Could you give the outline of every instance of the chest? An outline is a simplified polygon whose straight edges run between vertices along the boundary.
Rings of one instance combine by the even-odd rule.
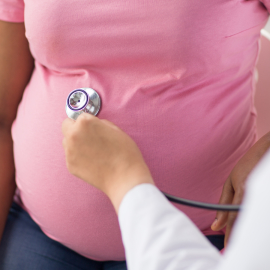
[[[259,1],[225,0],[171,0],[167,1],[161,0],[131,0],[127,1],[111,0],[77,0],[53,1],[25,0],[25,15],[26,35],[29,41],[32,53],[37,60],[44,65],[57,69],[79,66],[105,66],[110,68],[112,64],[116,67],[127,63],[135,65],[139,62],[154,64],[155,59],[162,62],[173,63],[180,60],[184,62],[191,57],[205,55],[211,58],[219,49],[220,45],[226,38],[235,36],[264,23],[268,13]]]

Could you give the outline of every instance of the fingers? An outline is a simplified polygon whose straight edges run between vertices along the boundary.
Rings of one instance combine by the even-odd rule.
[[[218,231],[225,227],[226,226],[225,240],[224,241],[225,247],[227,244],[228,240],[231,233],[232,228],[237,217],[237,212],[233,212],[217,211],[216,219],[215,220],[211,227],[212,231]],[[243,196],[243,189],[239,189],[235,192],[232,184],[230,176],[226,181],[223,188],[222,194],[220,198],[219,204],[240,204],[242,200]]]
[[[81,113],[83,114],[80,114],[76,121],[72,119],[68,118],[65,119],[62,124],[62,132],[64,136],[65,137],[72,132],[75,128],[76,125],[76,128],[79,124],[84,123],[88,124],[89,126],[89,122],[97,119],[96,117],[90,114],[86,113]]]
[[[75,121],[69,118],[67,118],[63,121],[62,126],[62,132],[65,137],[71,129],[71,128],[75,123]]]
[[[226,247],[229,238],[230,237],[231,231],[238,214],[237,212],[230,212],[228,215],[226,230],[224,243]],[[232,204],[236,205],[237,204],[241,204],[243,196],[243,193],[240,189],[239,192],[236,192],[233,199]]]
[[[67,118],[63,121],[62,126],[62,132],[65,137],[70,131],[71,131],[73,126],[76,122],[78,123],[82,122],[86,122],[95,120],[96,121],[94,122],[99,121],[108,126],[115,129],[119,129],[118,127],[111,122],[107,120],[103,119],[101,120],[90,114],[85,113],[81,113],[75,122],[73,119]]]
[[[237,217],[237,213],[233,212],[230,212],[228,216],[228,219],[226,229],[224,242],[224,246],[225,248],[228,242],[228,240],[230,236],[233,225]]]
[[[232,187],[230,176],[226,181],[223,187],[223,189],[219,202],[219,204],[230,204],[233,202],[234,196],[234,192],[233,185]],[[211,228],[213,231],[218,231],[225,227],[226,226],[229,213],[230,212],[224,211],[217,211],[216,217],[215,220],[212,225]]]

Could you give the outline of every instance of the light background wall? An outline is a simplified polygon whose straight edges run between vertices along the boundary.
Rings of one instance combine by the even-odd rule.
[[[266,29],[270,34],[270,16],[268,20],[268,21],[265,27],[265,31]]]

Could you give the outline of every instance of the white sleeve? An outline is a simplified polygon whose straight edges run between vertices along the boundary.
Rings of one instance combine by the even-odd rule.
[[[148,184],[139,185],[127,193],[120,206],[119,213],[119,221],[126,253],[127,264],[129,270],[140,270],[144,269],[151,270],[251,270],[270,270],[270,264],[269,248],[270,238],[270,194],[270,150],[264,159],[253,173],[249,183],[243,204],[243,209],[234,228],[233,232],[224,256],[221,256],[218,251],[214,248],[189,219],[181,212],[169,203],[159,190],[155,186]]]
[[[223,259],[217,249],[213,247],[189,219],[186,215],[181,212],[168,202],[161,192],[154,186],[150,184],[142,184],[134,188],[126,194],[120,206],[119,213],[119,221],[121,229],[123,242],[125,247],[127,264],[129,270],[140,270],[144,269],[151,270],[177,270],[181,269],[190,270],[209,270],[216,269],[216,265]]]
[[[270,256],[269,252],[270,238],[270,229],[269,231],[270,223],[270,149],[263,159],[250,176],[249,179],[245,196],[243,203],[243,210],[239,216],[235,225],[230,239],[228,248],[226,250],[223,263],[218,270],[270,270]]]

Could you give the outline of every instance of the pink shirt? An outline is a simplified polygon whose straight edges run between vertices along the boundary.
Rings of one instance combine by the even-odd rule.
[[[268,17],[266,6],[270,7],[270,0],[265,0],[264,6],[259,0],[248,1],[236,0],[155,0],[106,1],[94,0],[68,1],[0,0],[0,19],[15,22],[25,21],[26,33],[36,65],[31,81],[26,88],[12,129],[16,167],[16,179],[23,205],[45,234],[88,258],[99,260],[124,260],[124,252],[117,217],[108,198],[99,191],[71,175],[66,168],[62,142],[61,123],[66,118],[65,101],[71,90],[81,87],[93,87],[102,97],[102,109],[98,117],[112,121],[130,135],[139,146],[159,188],[169,193],[187,198],[214,203],[218,202],[224,182],[237,161],[256,139],[256,112],[253,105],[254,85],[254,68],[258,54],[260,31]],[[215,212],[179,206],[205,234],[214,234],[209,228],[215,217]]]

